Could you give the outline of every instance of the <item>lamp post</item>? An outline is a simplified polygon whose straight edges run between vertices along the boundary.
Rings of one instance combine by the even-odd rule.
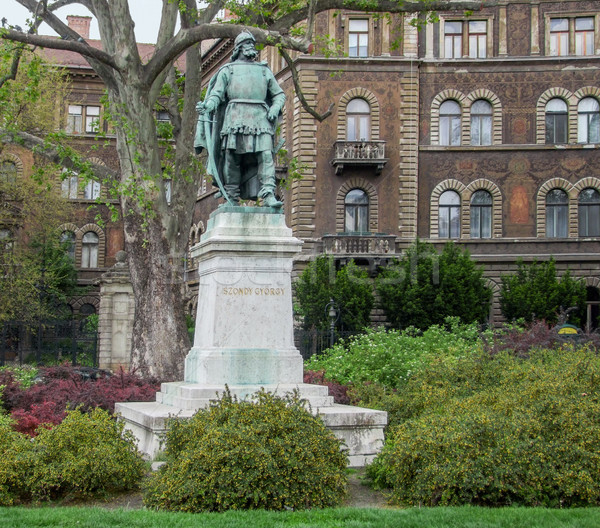
[[[337,305],[333,299],[330,299],[330,302],[325,306],[325,311],[329,319],[330,333],[330,347],[333,347],[335,339],[335,325],[340,315],[339,309]]]

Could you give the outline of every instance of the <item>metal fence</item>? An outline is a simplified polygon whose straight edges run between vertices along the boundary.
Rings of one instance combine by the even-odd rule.
[[[92,332],[86,329],[84,320],[61,320],[59,321],[45,321],[34,324],[17,321],[8,321],[0,324],[0,366],[29,364],[38,365],[53,365],[68,362],[77,365],[97,367],[97,332]]]
[[[330,330],[309,330],[295,329],[294,336],[295,345],[300,352],[304,360],[308,359],[312,356],[322,354],[326,349],[330,348],[341,339],[345,339],[355,334],[355,332],[333,330],[333,334]]]

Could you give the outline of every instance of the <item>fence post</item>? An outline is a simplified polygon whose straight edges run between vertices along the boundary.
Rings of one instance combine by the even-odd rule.
[[[75,366],[77,365],[77,322],[74,318],[71,322],[71,343],[72,361],[72,365]]]

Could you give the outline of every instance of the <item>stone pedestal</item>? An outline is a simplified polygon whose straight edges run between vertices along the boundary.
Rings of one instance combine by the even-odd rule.
[[[221,207],[212,214],[200,243],[191,250],[198,262],[199,280],[198,305],[194,344],[186,359],[184,382],[164,383],[154,403],[117,403],[116,410],[140,441],[140,449],[152,458],[158,450],[168,417],[188,417],[224,392],[226,384],[230,392],[240,398],[246,398],[262,388],[281,395],[296,390],[334,433],[345,441],[349,449],[350,465],[361,466],[370,461],[381,448],[387,416],[384,412],[334,404],[325,386],[303,384],[303,360],[293,341],[291,274],[293,258],[301,249],[301,241],[293,237],[290,229],[285,226],[284,216],[269,208]]]
[[[124,251],[119,251],[116,256],[117,261],[115,265],[100,277],[98,283],[100,287],[100,299],[98,333],[99,334],[98,361],[99,368],[117,371],[121,368],[128,370],[130,365],[131,342],[135,308],[132,286],[128,267],[126,263],[126,255]]]

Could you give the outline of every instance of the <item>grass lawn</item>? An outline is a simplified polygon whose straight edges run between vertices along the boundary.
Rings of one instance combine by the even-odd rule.
[[[9,528],[28,527],[78,527],[101,528],[121,527],[126,528],[184,528],[188,527],[217,528],[279,528],[284,527],[307,528],[493,528],[595,528],[600,526],[600,508],[552,510],[539,508],[506,508],[492,509],[472,507],[407,509],[362,509],[352,508],[317,510],[301,512],[229,512],[218,514],[185,514],[154,512],[142,510],[110,510],[99,508],[71,507],[43,507],[37,508],[15,507],[11,508],[0,508],[0,526]]]

